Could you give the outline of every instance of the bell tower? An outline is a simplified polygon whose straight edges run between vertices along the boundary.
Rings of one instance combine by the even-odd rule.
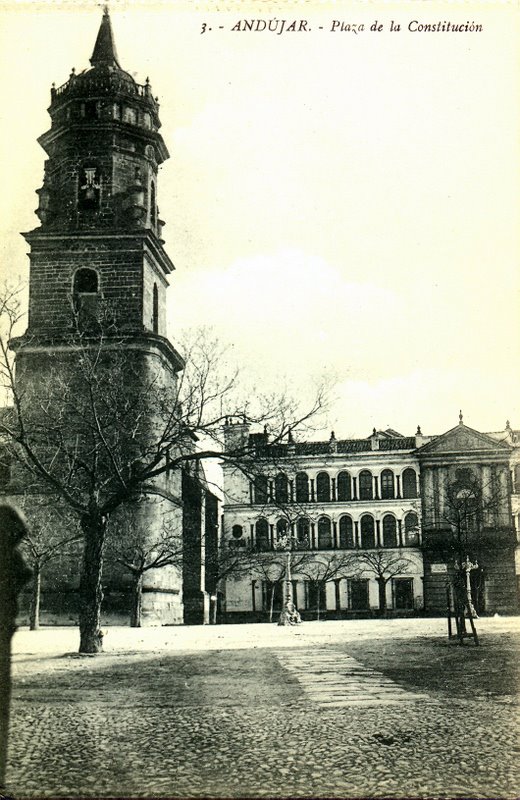
[[[42,187],[37,190],[40,226],[24,235],[30,247],[29,319],[26,334],[13,342],[19,359],[25,352],[66,346],[72,332],[83,331],[89,336],[117,334],[119,342],[142,346],[159,354],[173,375],[183,367],[183,361],[166,338],[166,293],[168,278],[174,267],[165,250],[157,203],[158,168],[169,156],[160,132],[159,107],[148,80],[141,86],[119,64],[109,14],[105,9],[88,69],[77,74],[73,69],[67,82],[58,88],[52,87],[50,107],[51,128],[38,139],[47,156]]]

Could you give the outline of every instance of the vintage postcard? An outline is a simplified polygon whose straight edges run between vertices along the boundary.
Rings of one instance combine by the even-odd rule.
[[[515,797],[518,787],[518,653],[520,490],[520,10],[518,2],[291,0],[0,0],[1,144],[0,497],[27,517],[28,533],[20,548],[34,576],[19,596],[19,629],[13,637],[13,689],[5,793],[14,797],[418,797]]]

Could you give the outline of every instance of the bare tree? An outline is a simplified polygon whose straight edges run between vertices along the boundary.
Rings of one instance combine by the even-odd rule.
[[[478,616],[474,604],[471,575],[473,571],[480,570],[489,553],[511,550],[514,546],[514,537],[510,520],[508,492],[505,474],[503,482],[492,471],[489,479],[484,480],[478,469],[462,467],[454,470],[453,474],[440,486],[438,496],[426,497],[427,519],[424,528],[424,542],[428,549],[441,555],[447,561],[451,578],[449,585],[451,591],[459,637],[462,645],[465,632],[465,617],[469,617],[476,645],[478,641],[474,620]],[[431,511],[437,498],[437,522],[431,520]]]
[[[77,521],[56,496],[35,496],[25,493],[20,503],[28,522],[27,531],[20,545],[20,550],[25,554],[27,563],[32,572],[30,583],[31,598],[29,612],[29,626],[31,631],[39,630],[40,616],[41,583],[43,570],[50,562],[59,558],[68,559],[76,550],[79,556],[78,545],[82,538]]]
[[[332,551],[328,552],[319,552],[312,555],[304,565],[298,571],[307,578],[311,586],[315,587],[317,598],[317,619],[320,620],[321,608],[321,601],[320,596],[325,590],[327,584],[337,578],[345,577],[351,574],[356,564],[356,554],[350,551]]]
[[[309,554],[305,552],[297,552],[293,550],[286,550],[284,553],[281,549],[276,552],[257,553],[252,573],[264,580],[268,591],[268,607],[269,621],[272,622],[273,617],[275,593],[277,588],[285,586],[284,601],[292,600],[292,575],[300,572],[309,559]],[[281,618],[283,618],[283,609]]]
[[[130,573],[132,581],[131,590],[130,627],[141,627],[142,619],[142,604],[143,578],[146,573],[153,570],[160,570],[166,567],[175,567],[180,570],[185,556],[185,545],[180,526],[167,514],[163,514],[159,530],[151,531],[149,536],[144,538],[140,529],[134,525],[135,516],[132,512],[139,501],[130,502],[121,508],[113,521],[112,529],[106,545],[106,558],[108,562],[119,564],[122,568]]]
[[[398,575],[406,572],[407,568],[413,563],[409,558],[403,556],[399,551],[377,549],[379,550],[369,550],[357,553],[357,563],[361,568],[374,574],[378,585],[379,599],[379,610],[384,617],[387,612],[387,606],[386,589],[388,582]]]
[[[138,497],[171,497],[169,477],[183,470],[197,471],[193,465],[214,457],[230,461],[249,472],[253,454],[248,441],[223,453],[222,430],[226,412],[242,416],[253,424],[270,424],[272,442],[281,441],[289,429],[307,424],[324,405],[324,391],[319,389],[309,409],[300,410],[293,398],[241,395],[236,372],[219,369],[223,354],[218,342],[198,334],[189,350],[186,367],[179,380],[165,380],[164,372],[154,372],[139,351],[128,347],[124,334],[112,324],[110,309],[93,329],[79,330],[68,334],[65,354],[50,349],[39,365],[41,379],[35,387],[27,376],[23,346],[13,337],[22,316],[19,293],[11,291],[0,298],[0,375],[13,405],[0,419],[0,431],[10,458],[17,466],[21,484],[38,482],[48,491],[53,491],[77,518],[85,541],[80,582],[80,652],[96,653],[103,649],[100,625],[103,555],[111,517],[122,506]],[[15,377],[14,354],[9,344],[18,350]]]

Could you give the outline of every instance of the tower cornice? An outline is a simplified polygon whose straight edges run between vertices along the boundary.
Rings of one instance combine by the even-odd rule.
[[[84,232],[75,230],[68,232],[61,232],[44,231],[40,227],[21,234],[31,246],[44,242],[51,244],[55,242],[61,244],[68,241],[76,245],[81,242],[98,243],[109,241],[113,242],[118,241],[131,243],[137,241],[146,246],[160,266],[165,274],[170,274],[176,268],[164,249],[162,240],[159,240],[151,230],[138,230],[119,232],[103,232],[99,233],[89,230]]]

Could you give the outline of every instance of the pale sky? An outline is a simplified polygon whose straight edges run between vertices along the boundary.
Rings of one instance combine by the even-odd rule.
[[[111,17],[121,65],[143,83],[148,75],[161,103],[162,132],[172,158],[161,168],[158,196],[167,250],[176,267],[169,292],[169,332],[174,341],[184,327],[208,325],[233,348],[235,359],[265,385],[288,383],[295,394],[305,397],[322,372],[336,376],[335,402],[326,421],[339,438],[368,435],[374,426],[413,434],[420,423],[425,434],[442,432],[456,424],[462,407],[466,424],[486,432],[503,428],[507,419],[520,428],[520,267],[520,11],[517,3],[265,2],[227,2],[111,2]],[[101,18],[100,3],[0,3],[1,128],[2,132],[0,221],[3,273],[28,277],[27,246],[17,232],[37,226],[35,190],[42,184],[44,154],[35,139],[48,128],[49,86],[67,81],[71,68],[87,68]],[[309,32],[253,32],[230,30],[242,19],[308,21]],[[482,24],[483,32],[409,32],[411,21]],[[333,20],[365,26],[361,32],[330,32]],[[375,20],[385,28],[378,33],[368,29]],[[391,33],[391,19],[402,27]]]

